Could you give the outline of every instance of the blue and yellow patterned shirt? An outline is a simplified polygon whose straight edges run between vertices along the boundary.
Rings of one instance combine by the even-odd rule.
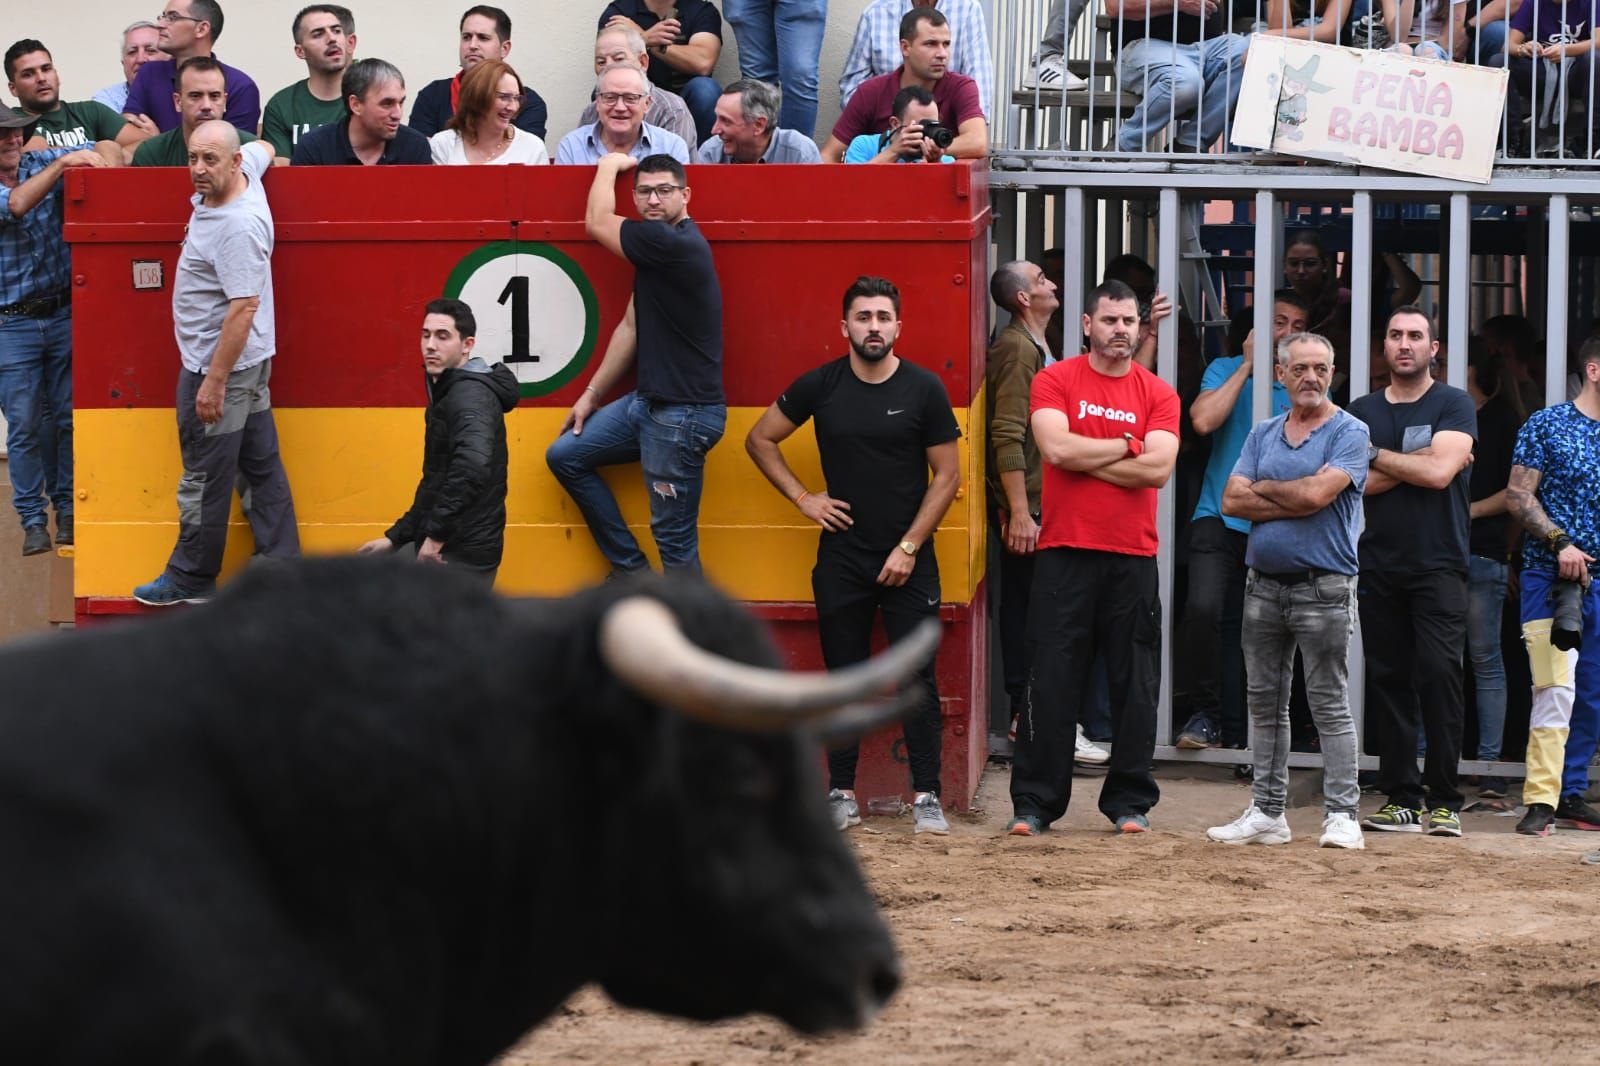
[[[1535,412],[1518,432],[1512,464],[1542,472],[1536,495],[1543,509],[1555,525],[1567,532],[1577,546],[1589,554],[1600,556],[1600,420],[1591,419],[1570,402]],[[1555,570],[1555,558],[1541,538],[1525,537],[1523,548],[1523,567],[1528,569]]]

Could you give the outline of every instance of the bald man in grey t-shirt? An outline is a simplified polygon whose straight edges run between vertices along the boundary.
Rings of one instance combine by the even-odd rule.
[[[288,558],[300,554],[293,502],[279,452],[268,387],[275,344],[271,256],[274,244],[273,219],[261,180],[272,164],[272,149],[262,141],[240,146],[236,129],[226,122],[212,121],[198,126],[189,139],[190,171],[197,192],[176,273],[173,296],[174,333],[183,365],[178,378],[176,408],[184,472],[178,486],[179,540],[162,574],[132,593],[139,602],[154,606],[203,601],[213,592],[223,556],[233,492],[238,483],[256,543],[256,555]]]

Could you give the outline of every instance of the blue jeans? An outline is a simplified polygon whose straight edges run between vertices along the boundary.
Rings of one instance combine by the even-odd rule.
[[[725,0],[722,12],[736,34],[742,76],[780,85],[782,102],[778,125],[813,137],[818,106],[819,59],[828,7],[827,0]]]
[[[1168,125],[1174,116],[1179,120],[1175,134],[1176,142],[1203,150],[1224,133],[1228,118],[1240,92],[1248,38],[1238,34],[1229,34],[1195,44],[1181,45],[1143,37],[1123,47],[1118,64],[1119,88],[1143,96],[1135,111],[1124,120],[1118,134],[1118,151],[1142,152],[1150,138]]]
[[[7,421],[7,443],[13,503],[24,528],[47,524],[46,497],[53,503],[58,517],[73,513],[73,441],[70,307],[65,307],[46,317],[0,316],[0,411]]]
[[[1502,56],[1505,50],[1508,25],[1508,20],[1501,19],[1479,25],[1475,30],[1469,30],[1474,39],[1472,47],[1476,63],[1487,66],[1505,66]]]
[[[1507,565],[1491,559],[1474,555],[1469,558],[1468,644],[1475,684],[1475,699],[1478,724],[1478,759],[1483,760],[1499,760],[1506,712],[1507,691],[1506,678],[1501,646],[1501,624],[1507,585]]]
[[[715,106],[722,93],[721,87],[712,77],[698,76],[689,79],[682,88],[680,92],[695,123],[698,142],[703,143],[711,137],[715,119]]]
[[[654,403],[633,391],[597,410],[585,423],[581,435],[565,431],[546,450],[547,465],[579,507],[598,547],[616,571],[645,569],[649,564],[623,517],[611,491],[595,471],[599,468],[639,461],[650,502],[652,529],[664,570],[700,572],[697,523],[706,453],[722,438],[727,408],[721,404],[693,405]]]

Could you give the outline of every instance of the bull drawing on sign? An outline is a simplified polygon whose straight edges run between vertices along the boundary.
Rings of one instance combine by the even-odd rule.
[[[704,1020],[765,1011],[808,1033],[864,1024],[899,983],[894,944],[822,803],[814,737],[881,726],[896,710],[873,698],[906,681],[937,643],[937,624],[848,673],[785,674],[758,625],[737,606],[696,580],[619,581],[559,602],[497,598],[440,569],[365,558],[314,560],[246,575],[214,603],[182,615],[18,644],[0,653],[7,694],[0,716],[0,887],[0,1062],[24,1064],[487,1064],[589,981],[623,1004]]]

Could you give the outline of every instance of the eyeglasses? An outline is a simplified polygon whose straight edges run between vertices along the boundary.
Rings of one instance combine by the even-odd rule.
[[[684,190],[687,186],[672,184],[664,184],[656,186],[635,186],[634,193],[636,197],[647,202],[653,199],[658,200],[664,200],[675,192]]]
[[[496,93],[495,98],[501,105],[508,105],[520,103],[522,98],[519,94],[509,93]]]
[[[621,102],[631,107],[637,105],[646,98],[643,94],[635,93],[599,92],[596,97],[600,104],[611,106]]]
[[[156,16],[155,21],[171,24],[180,21],[190,21],[199,22],[204,20],[173,11],[164,11]]]

